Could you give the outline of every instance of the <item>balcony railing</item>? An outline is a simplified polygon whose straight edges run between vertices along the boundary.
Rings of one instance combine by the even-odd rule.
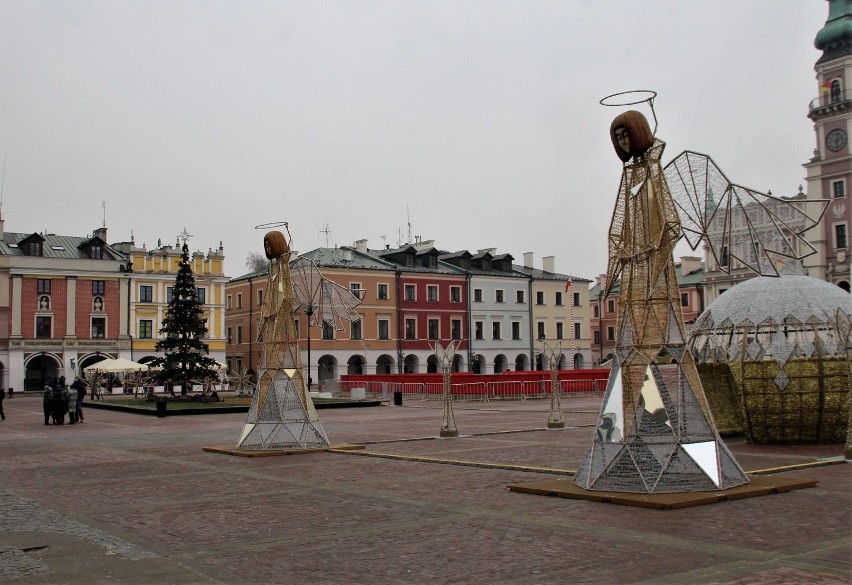
[[[809,107],[809,112],[813,113],[819,110],[838,108],[846,108],[852,99],[852,92],[845,90],[824,93],[818,97],[811,100]]]

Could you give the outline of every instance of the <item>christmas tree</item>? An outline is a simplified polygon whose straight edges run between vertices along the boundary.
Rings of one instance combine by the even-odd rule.
[[[181,381],[181,394],[186,394],[190,379],[201,380],[216,375],[216,361],[208,356],[209,350],[208,345],[202,341],[208,332],[202,303],[199,301],[193,273],[190,265],[188,246],[184,240],[181,259],[173,290],[160,331],[165,336],[157,341],[156,350],[164,352],[164,356],[155,360],[156,365],[162,368],[157,375],[160,381]]]

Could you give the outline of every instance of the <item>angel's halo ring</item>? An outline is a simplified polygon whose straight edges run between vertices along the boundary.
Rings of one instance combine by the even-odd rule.
[[[600,105],[611,107],[633,105],[648,102],[653,106],[653,100],[657,97],[657,92],[650,90],[629,90],[631,91],[620,92],[609,95],[603,98],[599,101]]]
[[[259,230],[267,230],[276,228],[281,227],[287,227],[289,222],[283,221],[277,221],[256,225],[254,229]]]

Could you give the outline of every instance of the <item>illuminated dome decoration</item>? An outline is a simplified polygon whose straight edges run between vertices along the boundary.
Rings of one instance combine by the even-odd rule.
[[[844,442],[846,438],[850,369],[849,351],[852,347],[852,297],[839,287],[817,279],[801,275],[788,274],[777,277],[756,277],[731,288],[709,305],[696,322],[691,332],[689,347],[703,371],[702,379],[713,378],[710,400],[717,420],[734,417],[739,421],[728,420],[719,427],[740,428],[750,442]],[[719,382],[726,377],[729,384]]]

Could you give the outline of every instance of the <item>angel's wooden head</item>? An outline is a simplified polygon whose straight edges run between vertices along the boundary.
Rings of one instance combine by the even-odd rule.
[[[271,260],[279,258],[290,252],[290,249],[286,239],[282,232],[278,231],[269,231],[264,238],[264,249],[266,257]]]
[[[621,114],[614,119],[610,128],[610,134],[613,145],[619,158],[624,162],[629,161],[632,157],[644,155],[653,144],[654,137],[647,120],[639,111],[631,110]]]

